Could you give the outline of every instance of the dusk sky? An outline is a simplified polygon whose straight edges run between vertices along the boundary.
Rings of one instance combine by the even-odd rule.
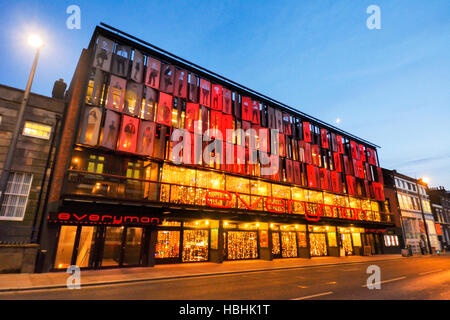
[[[27,32],[35,32],[43,35],[46,45],[42,50],[32,92],[50,96],[54,81],[62,77],[69,84],[82,49],[87,47],[95,27],[102,21],[233,80],[380,146],[379,157],[382,166],[416,178],[429,177],[431,186],[450,186],[450,0],[416,1],[375,0],[367,1],[261,1],[8,1],[0,0],[0,84],[24,89],[35,52],[26,43]],[[73,4],[81,7],[81,30],[69,30],[66,26],[66,8]],[[366,25],[368,6],[374,4],[381,8],[381,29],[369,30]]]

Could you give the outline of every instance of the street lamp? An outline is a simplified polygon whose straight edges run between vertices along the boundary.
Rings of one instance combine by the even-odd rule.
[[[10,173],[16,147],[18,139],[22,125],[24,113],[26,107],[34,76],[36,69],[37,64],[39,57],[40,49],[44,46],[44,42],[38,35],[34,34],[30,34],[27,38],[29,44],[36,49],[35,57],[33,63],[32,67],[24,94],[18,114],[17,120],[15,126],[9,148],[8,149],[1,176],[0,177],[0,208],[2,207],[4,199],[4,193],[6,188]]]

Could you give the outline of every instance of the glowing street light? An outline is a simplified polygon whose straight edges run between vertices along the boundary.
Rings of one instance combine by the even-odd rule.
[[[37,48],[35,49],[42,48],[44,45],[44,43],[42,39],[39,35],[35,34],[30,34],[28,37],[28,42],[32,47]]]

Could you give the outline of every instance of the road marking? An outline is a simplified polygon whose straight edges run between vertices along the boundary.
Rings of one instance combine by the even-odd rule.
[[[419,273],[419,275],[427,275],[428,274],[442,271],[444,269],[438,269],[440,270],[436,270],[425,272]]]
[[[402,277],[395,278],[393,279],[386,280],[379,282],[377,282],[369,285],[373,286],[377,286],[375,285],[391,282],[401,280],[406,278],[406,276],[404,276]],[[367,287],[367,284],[363,284],[365,285],[362,285],[362,287]]]
[[[292,299],[290,300],[301,300],[308,299],[321,296],[333,294],[335,292],[330,291],[328,292],[326,292],[313,295],[306,296],[298,298]]]

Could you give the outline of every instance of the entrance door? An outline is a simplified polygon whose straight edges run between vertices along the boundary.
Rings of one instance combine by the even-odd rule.
[[[327,249],[327,245],[326,234],[324,233],[309,233],[310,243],[310,252],[311,256],[327,256],[328,254]]]
[[[272,233],[272,254],[273,258],[280,258],[282,257],[281,252],[281,247],[280,232],[275,231],[273,232]]]
[[[258,259],[258,236],[256,231],[226,231],[226,242],[227,260]]]
[[[124,248],[122,265],[141,265],[141,257],[143,238],[143,228],[137,227],[127,227],[126,230],[125,240],[123,248]]]
[[[119,266],[121,259],[121,252],[123,236],[124,227],[106,227],[105,230],[104,238],[103,253],[101,262],[101,266],[104,267]]]
[[[350,233],[343,233],[341,234],[342,246],[343,248],[346,256],[352,255],[353,253],[353,247],[351,235]]]

